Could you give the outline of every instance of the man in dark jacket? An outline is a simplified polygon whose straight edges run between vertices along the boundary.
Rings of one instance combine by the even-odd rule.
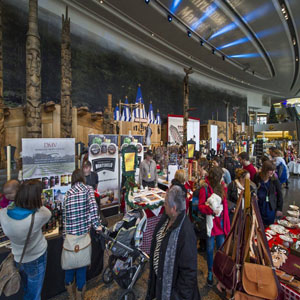
[[[183,299],[190,300],[199,300],[200,296],[197,284],[197,242],[193,227],[185,213],[185,200],[183,191],[179,186],[175,185],[170,188],[167,194],[165,201],[165,214],[163,214],[154,232],[151,248],[150,257],[150,270],[146,300],[179,300]]]
[[[92,186],[94,190],[96,190],[98,185],[98,176],[96,172],[91,171],[91,162],[89,161],[85,161],[82,166],[83,173],[85,177],[86,183],[87,185]]]

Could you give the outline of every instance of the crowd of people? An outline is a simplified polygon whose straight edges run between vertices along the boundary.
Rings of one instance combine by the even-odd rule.
[[[265,227],[269,225],[282,216],[283,197],[281,189],[288,186],[288,168],[278,149],[270,148],[270,157],[264,156],[256,166],[252,164],[247,153],[242,151],[236,158],[228,150],[223,157],[198,158],[197,180],[194,184],[193,198],[189,198],[185,185],[186,175],[184,170],[178,170],[166,195],[164,207],[165,211],[155,229],[152,240],[149,266],[150,270],[146,300],[157,299],[200,299],[197,281],[197,252],[206,249],[207,270],[207,285],[212,286],[214,281],[212,271],[215,243],[217,248],[221,246],[230,230],[230,226],[239,196],[245,188],[246,179],[251,179],[251,189],[257,196],[258,204]],[[37,180],[28,180],[20,183],[14,179],[5,183],[0,203],[0,223],[3,231],[10,240],[15,262],[20,268],[24,289],[24,299],[40,299],[47,261],[47,241],[42,233],[42,228],[51,216],[51,212],[44,205],[42,195],[42,183]],[[62,266],[65,270],[65,283],[70,299],[84,299],[84,292],[86,284],[86,270],[90,261],[91,249],[89,233],[92,226],[97,232],[102,230],[102,221],[99,215],[99,207],[95,201],[94,189],[98,183],[97,175],[91,172],[91,165],[88,161],[83,163],[82,169],[75,170],[72,175],[72,186],[66,194],[63,207],[63,234],[64,240]],[[141,163],[139,182],[141,186],[155,187],[157,183],[156,165],[151,152],[147,152],[145,160]],[[81,263],[74,264],[68,253],[68,248],[73,242],[74,236],[87,252]],[[197,200],[197,208],[203,223],[200,232],[195,229],[189,204]],[[23,251],[26,241],[27,233],[33,222],[33,227],[25,253]],[[197,249],[197,240],[199,240],[199,249]]]

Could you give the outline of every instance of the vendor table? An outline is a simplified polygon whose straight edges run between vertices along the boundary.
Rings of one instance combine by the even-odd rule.
[[[64,272],[61,268],[61,254],[63,242],[63,238],[60,234],[59,236],[48,239],[48,252],[47,265],[44,283],[42,293],[42,299],[48,299],[57,295],[65,291]],[[99,242],[95,241],[92,234],[92,260],[91,265],[88,269],[87,274],[87,280],[91,279],[95,277],[101,273],[103,266],[103,251],[101,247]],[[10,297],[0,296],[0,300],[8,299],[11,300],[19,300],[23,299],[23,288],[21,287],[20,291],[16,294]],[[3,246],[0,250],[0,263],[3,261],[10,252],[11,251]]]
[[[288,286],[284,283],[280,282],[284,293],[284,299],[293,299],[300,300],[300,293],[295,290],[291,287]],[[270,249],[271,249],[273,245],[278,245],[283,244],[283,241],[280,239],[279,234],[277,234],[268,242]],[[300,229],[289,229],[291,233],[298,234],[300,234]],[[297,260],[297,264],[300,265],[300,257],[293,256],[295,257],[293,258]],[[294,242],[296,241],[294,238]],[[265,229],[268,230],[269,228]],[[298,261],[299,259],[299,263]]]
[[[288,163],[289,172],[295,174],[299,175],[300,173],[300,163],[293,161],[292,161]]]
[[[134,201],[138,196],[145,200],[145,195],[150,194],[157,196],[157,193],[164,193],[164,191],[158,188],[154,189],[150,189],[149,191],[142,191],[139,193],[135,193],[132,197],[129,193],[127,203],[128,209],[138,206],[144,210],[147,216],[147,226],[143,236],[143,243],[140,249],[150,255],[151,244],[155,228],[160,219],[161,215],[164,211],[164,205],[163,207],[164,198],[160,198],[159,200],[146,202],[143,201],[139,203]],[[153,209],[147,208],[147,204],[150,205],[159,205],[158,207]]]

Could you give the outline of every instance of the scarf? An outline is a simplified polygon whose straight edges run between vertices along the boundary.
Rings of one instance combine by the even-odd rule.
[[[162,290],[162,294],[161,298],[165,300],[170,300],[172,288],[173,278],[174,266],[176,253],[178,238],[181,228],[186,216],[184,215],[181,221],[179,226],[172,231],[169,238],[167,247],[165,257],[163,272]]]

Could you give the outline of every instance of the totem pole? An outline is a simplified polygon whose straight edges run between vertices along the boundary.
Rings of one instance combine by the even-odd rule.
[[[189,79],[189,74],[192,74],[193,72],[192,67],[191,67],[188,69],[184,68],[184,71],[186,74],[184,78],[184,93],[183,112],[184,117],[183,122],[183,146],[186,146],[187,142],[187,124],[188,120],[189,102],[189,87],[188,83]]]
[[[26,48],[26,115],[26,119],[27,137],[32,138],[39,138],[42,136],[41,119],[41,64],[40,43],[40,39],[38,31],[38,0],[29,0],[29,28],[27,33]]]
[[[3,89],[3,65],[2,46],[2,0],[0,0],[0,165],[4,160],[4,154],[5,138],[4,119],[4,108]]]
[[[234,141],[237,141],[238,133],[238,129],[237,116],[237,112],[239,108],[240,107],[233,107],[233,137]]]
[[[70,19],[68,16],[68,7],[66,7],[66,16],[62,15],[62,23],[61,46],[61,137],[68,138],[72,136],[72,102],[71,98],[72,86],[72,79],[71,56],[71,50],[70,27]]]

